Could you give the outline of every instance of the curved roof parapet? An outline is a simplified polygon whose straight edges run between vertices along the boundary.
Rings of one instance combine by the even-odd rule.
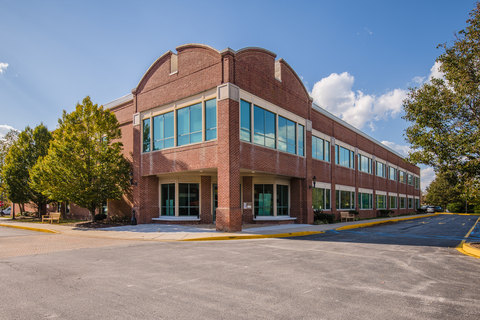
[[[132,93],[135,93],[137,89],[139,87],[143,80],[147,75],[150,71],[156,64],[167,56],[174,54],[171,50],[169,50],[163,54],[158,58],[154,61],[144,74],[138,83],[136,87],[132,89]]]
[[[277,55],[271,51],[260,47],[246,47],[241,49],[240,49],[236,51],[233,51],[237,54],[245,53],[248,51],[259,51],[270,55],[276,58]]]
[[[202,48],[211,50],[218,54],[220,54],[220,51],[210,46],[203,44],[194,43],[191,43],[182,45],[176,47],[177,52],[180,50],[190,48]]]
[[[341,124],[351,130],[367,139],[385,149],[393,153],[403,159],[406,159],[406,157],[398,152],[394,150],[382,143],[360,130],[336,116],[331,113],[325,109],[321,107],[314,102],[312,104],[312,108],[317,111],[331,119]]]
[[[305,85],[301,79],[292,67],[282,58],[281,58],[277,61],[279,62],[286,66],[286,67],[290,69],[290,70],[301,84],[302,84],[303,89],[304,89],[307,96],[308,98],[309,96],[310,101],[313,101],[313,99],[310,95],[310,94],[305,86]]]
[[[111,101],[103,105],[104,109],[110,109],[117,106],[121,105],[132,100],[133,100],[133,93],[132,95],[131,93],[124,96]]]

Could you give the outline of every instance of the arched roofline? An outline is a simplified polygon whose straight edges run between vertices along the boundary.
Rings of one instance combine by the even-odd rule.
[[[310,101],[313,101],[313,99],[301,79],[292,67],[282,58],[281,58],[277,61],[279,62],[286,66],[294,75],[296,78],[301,84],[307,97],[308,97]]]
[[[197,48],[208,49],[217,54],[220,54],[220,51],[210,46],[203,44],[194,43],[191,43],[182,45],[176,47],[177,52],[186,49],[193,48]]]
[[[275,58],[276,58],[277,55],[273,52],[269,50],[259,47],[246,47],[235,51],[236,56],[237,55],[239,55],[250,52],[260,52],[265,53]]]
[[[132,93],[136,93],[137,88],[139,88],[143,81],[147,76],[152,69],[159,63],[168,56],[170,56],[173,54],[175,54],[170,50],[169,50],[166,52],[154,61],[150,67],[149,67],[140,80],[137,85],[133,90],[132,88]]]

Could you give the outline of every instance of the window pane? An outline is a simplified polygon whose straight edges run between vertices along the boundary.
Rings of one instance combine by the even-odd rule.
[[[255,215],[273,215],[273,185],[254,185],[254,199]]]
[[[211,130],[207,130],[206,135],[206,140],[209,141],[207,140],[212,140],[217,138],[217,130],[215,129],[209,129]]]
[[[330,191],[331,193],[330,189],[325,189],[325,209],[329,210],[331,209],[330,202]]]
[[[287,120],[287,132],[288,144],[292,145],[296,145],[296,135],[295,124],[293,121]]]
[[[325,143],[325,158],[324,156],[325,161],[330,162],[330,142],[328,141],[323,142]]]
[[[153,118],[153,139],[154,141],[159,140],[164,138],[164,126],[163,115],[161,115]]]
[[[179,185],[179,206],[188,206],[188,184],[182,183],[180,184]]]
[[[241,100],[241,128],[247,131],[250,131],[251,129],[251,123],[250,125],[251,119],[251,104],[243,100]]]
[[[275,119],[275,114],[272,113],[268,111],[265,111],[265,136],[271,138],[271,139],[275,139],[276,128],[275,127],[276,124]]]
[[[287,142],[287,121],[285,118],[281,117],[279,117],[278,122],[278,140],[283,142]]]
[[[202,105],[203,104],[199,103],[189,107],[190,109],[190,131],[191,133],[195,132],[202,131]]]
[[[143,152],[149,152],[150,150],[150,119],[144,119],[143,122]]]
[[[304,126],[302,125],[298,125],[298,144],[299,150],[298,154],[302,156],[306,155],[304,153],[305,144],[304,146]]]
[[[254,106],[254,131],[257,135],[258,134],[264,135],[265,130],[264,111],[264,110],[256,106]]]
[[[180,137],[180,135],[188,134],[189,132],[189,108],[184,108],[177,111],[177,133]]]
[[[164,129],[165,127],[164,136],[166,138],[173,138],[174,136],[174,115],[173,110],[172,112],[166,113],[164,116]]]
[[[206,125],[206,130],[212,129],[217,127],[216,110],[216,99],[212,99],[205,102]]]

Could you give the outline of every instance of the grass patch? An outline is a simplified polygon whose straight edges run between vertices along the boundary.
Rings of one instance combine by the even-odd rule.
[[[85,220],[80,220],[68,219],[62,220],[64,219],[60,219],[59,223],[55,222],[52,224],[61,224],[59,225],[65,224],[69,224],[81,222],[85,222]],[[42,221],[38,219],[18,218],[16,218],[15,221],[18,222],[38,223],[42,224]],[[46,224],[50,224],[50,221],[47,221],[43,223]]]

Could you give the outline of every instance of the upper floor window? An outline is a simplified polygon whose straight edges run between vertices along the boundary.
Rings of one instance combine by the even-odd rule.
[[[280,116],[278,118],[278,150],[285,151],[289,153],[296,154],[296,123]]]
[[[406,173],[403,171],[399,171],[399,182],[404,183],[406,183]]]
[[[326,140],[319,138],[315,136],[312,136],[312,156],[313,158],[330,162],[330,142]]]
[[[149,152],[150,150],[150,120],[149,118],[147,119],[143,119],[142,125],[143,127],[143,152]]]
[[[358,166],[359,170],[368,173],[372,173],[372,159],[369,158],[363,155],[359,154],[358,157]]]
[[[174,115],[173,111],[168,113],[153,117],[153,150],[160,150],[165,148],[174,147]]]
[[[417,177],[414,178],[415,182],[415,189],[420,189],[420,179]]]
[[[342,166],[348,167],[353,169],[355,168],[354,161],[354,152],[338,145],[335,145],[335,163]]]
[[[297,154],[303,156],[305,155],[305,126],[298,123],[243,100],[240,101],[240,140],[253,143],[293,154]]]
[[[395,180],[396,182],[397,178],[397,169],[393,167],[389,167],[389,179],[391,180]]]
[[[304,156],[304,147],[305,149],[304,142],[304,126],[300,124],[298,124],[298,155]]]
[[[188,144],[202,141],[202,105],[203,104],[199,103],[194,105],[177,110],[177,145],[180,146]]]
[[[197,103],[177,110],[154,116],[150,118],[143,119],[142,123],[143,138],[142,136],[143,146],[143,152],[159,150],[172,147],[185,145],[198,142],[213,140],[217,138],[217,114],[216,99],[211,99],[206,101]]]
[[[257,144],[272,148],[276,148],[276,127],[275,114],[259,107],[254,105],[254,143]]]
[[[377,161],[376,162],[376,175],[381,177],[385,178],[387,177],[386,166],[384,163]]]
[[[216,99],[212,99],[205,102],[205,119],[206,117],[205,124],[205,139],[206,141],[213,140],[217,138],[217,120],[216,103]]]
[[[244,141],[251,142],[251,104],[243,100],[241,100],[241,117],[240,124],[241,130],[240,135],[240,139]]]
[[[407,174],[407,182],[409,185],[413,185],[413,176],[411,174]]]

